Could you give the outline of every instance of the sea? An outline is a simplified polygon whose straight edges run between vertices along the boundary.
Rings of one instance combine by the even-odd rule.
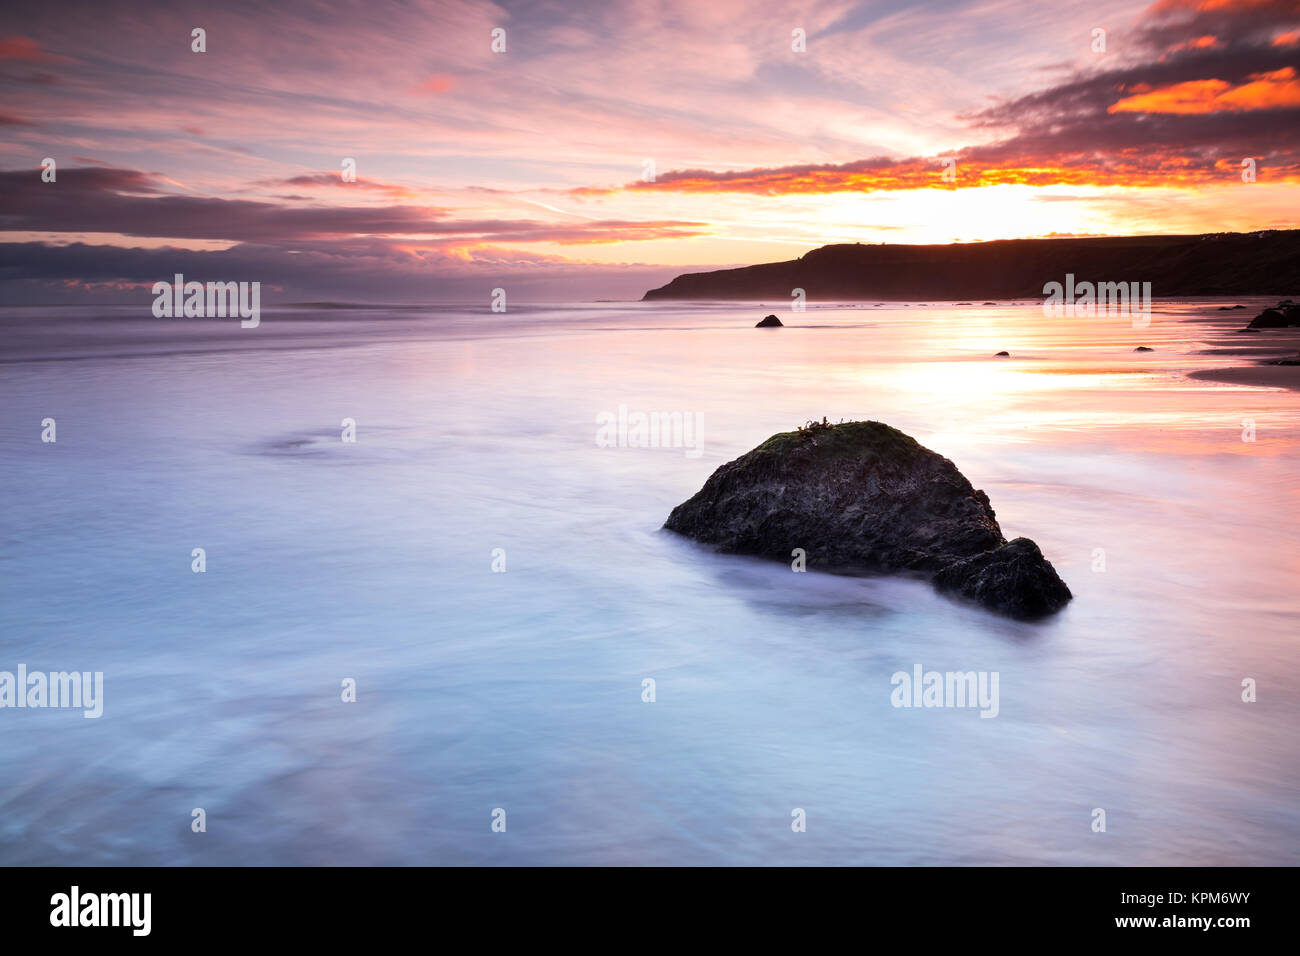
[[[1295,865],[1300,847],[1300,391],[1193,380],[1190,371],[1248,364],[1262,337],[1235,335],[1264,299],[1157,301],[1146,325],[1124,316],[1048,317],[1038,303],[759,303],[607,302],[401,307],[322,305],[265,309],[255,329],[230,319],[154,319],[144,307],[0,309],[0,671],[102,673],[101,716],[73,707],[0,707],[0,865]],[[914,577],[841,577],[711,550],[661,529],[666,517],[717,469],[773,435],[821,419],[885,421],[950,459],[990,500],[1006,537],[1032,537],[1075,594],[1067,609],[1042,622],[1016,622],[941,595]],[[900,706],[899,678],[919,673],[997,675],[998,706]],[[770,311],[784,328],[753,328]]]

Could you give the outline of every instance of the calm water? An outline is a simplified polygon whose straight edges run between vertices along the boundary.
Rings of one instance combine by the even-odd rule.
[[[451,310],[268,312],[257,330],[226,320],[139,320],[139,311],[7,310],[0,314],[0,463],[5,479],[0,669],[104,671],[104,717],[90,721],[74,710],[0,710],[0,862],[11,864],[976,864],[1290,864],[1300,848],[1300,651],[1297,646],[1300,393],[1189,381],[1183,372],[1244,360],[1199,352],[1230,345],[1243,318],[1205,303],[1163,304],[1147,330],[1118,319],[1046,320],[1037,306],[775,309],[792,327],[771,332],[750,327],[773,307],[621,304],[474,312]],[[1077,596],[1048,624],[1013,623],[938,596],[922,581],[795,574],[785,565],[714,555],[658,529],[715,468],[777,432],[819,417],[884,420],[947,456],[990,497],[1006,535],[1034,537]],[[891,707],[891,674],[923,668],[1000,673],[1000,713]],[[596,447],[596,417],[620,408],[699,415],[701,450]],[[1258,680],[1258,703],[1240,701],[1244,677]],[[57,444],[39,441],[44,417],[57,420]],[[1107,810],[1107,833],[1091,833],[1093,807]],[[207,573],[190,572],[194,547],[206,548]],[[357,443],[340,441],[342,418],[357,421]],[[807,833],[791,832],[791,809],[807,811]],[[207,833],[190,832],[194,807],[207,811]],[[357,680],[357,702],[340,701],[342,679]],[[507,832],[490,831],[496,807],[507,810]],[[505,549],[506,573],[492,573],[493,548]],[[656,680],[656,702],[642,702],[642,679]],[[1255,421],[1257,441],[1242,442],[1242,419]]]

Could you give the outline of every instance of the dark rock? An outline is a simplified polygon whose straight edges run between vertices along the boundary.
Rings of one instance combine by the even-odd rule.
[[[1072,594],[1033,541],[1022,537],[1013,540],[1001,548],[955,562],[940,570],[933,581],[941,592],[954,593],[1012,617],[1027,619],[1041,617],[1059,610],[1072,598]]]
[[[1283,313],[1275,309],[1267,309],[1249,323],[1248,328],[1258,329],[1263,328],[1282,328],[1288,325],[1286,317]]]
[[[1266,310],[1259,315],[1249,324],[1247,328],[1280,328],[1300,326],[1300,306],[1296,306],[1289,300],[1284,300],[1275,308]]]
[[[993,306],[997,304],[996,302],[991,301],[987,301],[983,303],[981,303],[985,306]]]
[[[1155,351],[1151,347],[1139,346],[1132,351],[1137,352],[1150,352]]]
[[[1260,330],[1256,328],[1245,328],[1237,330],[1237,334],[1246,333],[1253,333],[1258,334]]]
[[[1272,365],[1287,366],[1296,366],[1300,365],[1300,353],[1296,356],[1277,360],[1271,363]]]
[[[755,328],[765,328],[782,327],[783,323],[776,315],[770,314],[756,324]]]
[[[1010,357],[1010,353],[1006,351],[1000,351],[994,355],[996,357]]]
[[[1004,613],[1033,615],[1042,607],[1058,610],[1071,595],[1033,543],[1025,541],[1003,559],[990,560],[1007,546],[985,492],[974,489],[953,463],[889,426],[871,421],[830,424],[823,420],[796,431],[775,435],[750,452],[716,469],[698,493],[674,509],[663,527],[712,546],[725,553],[747,554],[789,562],[793,548],[804,548],[809,569],[850,574],[913,571],[933,575],[958,562],[983,556],[989,561],[958,573],[950,589]]]

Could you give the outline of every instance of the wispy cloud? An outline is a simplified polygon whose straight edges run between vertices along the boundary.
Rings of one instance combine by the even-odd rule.
[[[1290,192],[1299,176],[1300,0],[1061,0],[1047,5],[1014,0],[817,0],[795,11],[756,0],[617,0],[599,5],[446,0],[420,4],[335,0],[140,9],[125,0],[69,0],[13,7],[0,46],[1,127],[0,228],[19,246],[48,244],[65,270],[121,248],[166,258],[168,245],[295,275],[308,262],[375,291],[415,269],[428,288],[456,269],[640,270],[639,261],[689,269],[733,263],[738,245],[757,260],[789,257],[791,246],[862,240],[940,241],[1069,232],[1213,230],[1296,223]],[[1244,157],[1257,161],[1259,182],[1249,190],[1235,189]],[[58,182],[42,183],[36,165],[46,156],[58,160]],[[1089,49],[1095,27],[1110,31],[1109,51]],[[191,51],[190,30],[207,29],[207,53]],[[492,52],[491,34],[504,28],[508,52]],[[356,162],[355,183],[339,176],[345,157]]]

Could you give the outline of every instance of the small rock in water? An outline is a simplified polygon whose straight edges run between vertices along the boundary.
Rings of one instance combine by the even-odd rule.
[[[1269,328],[1282,328],[1300,326],[1300,308],[1292,304],[1290,300],[1283,300],[1276,308],[1266,309],[1249,323],[1248,328],[1254,329]]]
[[[1152,348],[1144,346],[1138,346],[1132,351],[1137,352],[1150,352],[1154,351]]]
[[[775,314],[770,314],[756,324],[755,328],[763,328],[784,327],[781,321]]]
[[[1010,353],[1006,351],[1000,351],[994,355],[996,357],[1010,357]]]
[[[1252,320],[1248,327],[1256,329],[1265,328],[1279,328],[1286,327],[1287,323],[1284,315],[1281,311],[1274,309],[1267,309]]]

